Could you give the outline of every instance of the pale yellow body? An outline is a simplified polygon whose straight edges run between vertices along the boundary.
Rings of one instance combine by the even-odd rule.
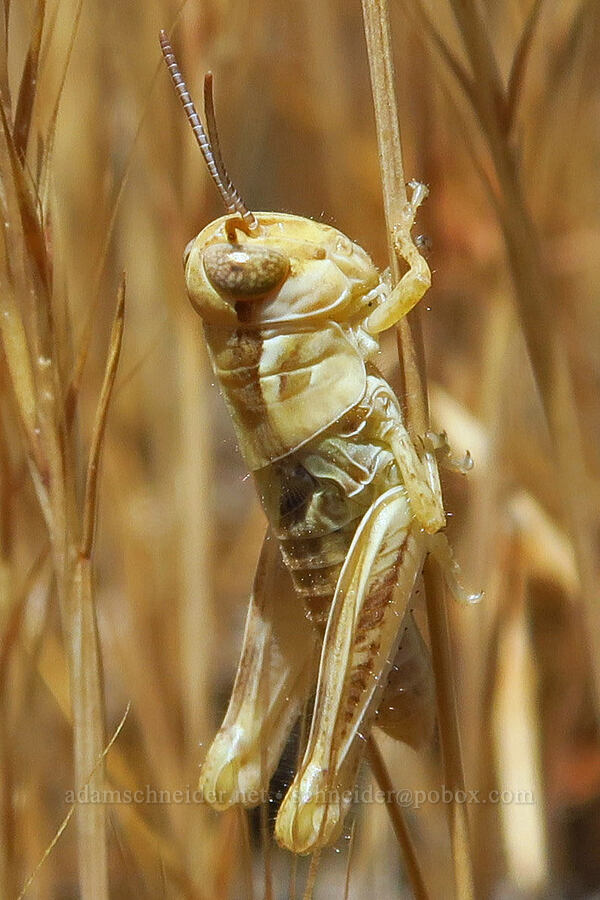
[[[240,664],[228,712],[204,762],[200,782],[206,800],[221,809],[237,803],[252,807],[263,800],[292,724],[316,681],[316,696],[311,729],[303,760],[277,816],[276,835],[281,844],[296,852],[309,852],[337,838],[350,802],[364,741],[374,719],[397,737],[415,744],[427,734],[432,713],[431,682],[426,651],[406,608],[427,551],[446,547],[435,534],[445,523],[434,453],[422,459],[404,426],[400,404],[373,364],[378,350],[376,334],[405,315],[429,287],[429,271],[410,238],[410,227],[424,191],[418,186],[397,233],[397,248],[411,267],[397,287],[390,292],[366,253],[334,228],[299,217],[257,212],[258,229],[249,230],[239,218],[226,216],[205,228],[186,250],[186,280],[191,301],[205,321],[205,335],[243,455],[254,476],[270,525],[252,596]],[[397,653],[409,685],[401,702],[398,677],[387,680]]]

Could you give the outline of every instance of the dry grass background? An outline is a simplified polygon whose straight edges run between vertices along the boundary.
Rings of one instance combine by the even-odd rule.
[[[51,843],[69,810],[66,793],[82,785],[115,789],[194,790],[202,749],[220,722],[236,666],[246,602],[265,524],[207,364],[199,322],[186,301],[180,256],[187,241],[222,210],[159,60],[158,28],[169,28],[193,92],[200,97],[203,72],[214,70],[222,143],[230,171],[250,208],[285,210],[333,222],[386,266],[386,245],[367,59],[358,1],[189,0],[175,27],[176,6],[165,2],[5,2],[0,58],[0,202],[4,223],[0,299],[0,806],[0,896],[16,898],[33,872],[26,897],[195,897],[302,897],[308,866],[260,839],[259,818],[215,813],[193,802],[80,805],[53,847]],[[597,0],[487,0],[400,0],[391,7],[406,173],[431,185],[418,225],[431,238],[434,284],[421,309],[434,423],[447,429],[455,449],[470,448],[477,465],[469,477],[444,477],[450,534],[469,585],[486,589],[478,608],[449,607],[466,783],[471,790],[533,791],[535,803],[469,804],[475,897],[587,897],[600,887],[600,750],[597,715],[600,682],[599,529],[600,167],[600,7]],[[400,855],[382,804],[362,804],[337,847],[321,854],[313,896],[408,897]],[[445,804],[426,803],[405,813],[431,898],[452,896],[453,873]],[[442,779],[438,743],[421,754],[380,741],[396,788],[435,790]],[[397,377],[394,342],[384,349],[383,366]],[[102,763],[97,761],[130,704],[128,716]],[[124,320],[118,304],[122,270],[126,272]],[[291,750],[277,778],[290,781]]]

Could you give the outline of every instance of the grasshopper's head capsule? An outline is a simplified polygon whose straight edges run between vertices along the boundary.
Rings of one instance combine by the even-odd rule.
[[[205,131],[182,77],[169,40],[163,30],[160,41],[164,58],[211,175],[230,214],[209,225],[189,244],[184,258],[188,293],[195,308],[208,323],[225,327],[277,325],[294,328],[294,321],[309,325],[312,320],[330,318],[340,320],[359,316],[367,294],[378,286],[380,276],[365,251],[330,226],[297,216],[269,213],[253,213],[245,205],[227,173],[221,156],[212,95],[212,77],[209,72],[205,77],[204,102],[208,136]]]
[[[298,216],[280,213],[255,213],[258,229],[253,232],[246,228],[239,217],[224,217],[208,225],[187,247],[184,259],[187,289],[192,304],[207,322],[226,327],[251,327],[308,325],[315,320],[331,319],[341,321],[357,315],[365,295],[379,284],[379,273],[365,251],[333,227]]]

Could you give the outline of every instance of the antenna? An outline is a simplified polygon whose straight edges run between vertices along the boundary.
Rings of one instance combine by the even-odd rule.
[[[258,228],[255,216],[248,210],[235,187],[231,181],[224,164],[220,148],[220,144],[215,114],[213,92],[213,75],[210,71],[205,74],[204,81],[204,106],[206,125],[215,163],[220,176],[228,191],[238,211],[251,230]]]
[[[258,230],[258,223],[253,213],[247,209],[228,175],[222,160],[218,139],[212,94],[212,74],[208,74],[205,79],[205,110],[210,136],[209,140],[181,73],[172,47],[165,31],[161,29],[160,34],[161,50],[175,87],[213,180],[218,188],[227,209],[230,213],[239,212],[250,232]]]

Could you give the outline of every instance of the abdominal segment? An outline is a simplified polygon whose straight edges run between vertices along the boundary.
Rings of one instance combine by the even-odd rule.
[[[341,569],[360,521],[380,495],[402,482],[392,453],[370,419],[369,395],[380,392],[382,386],[391,391],[381,377],[369,376],[369,389],[363,402],[324,434],[292,454],[254,473],[258,489],[273,532],[279,540],[283,559],[291,574],[297,593],[305,604],[307,615],[322,634]],[[404,535],[398,534],[398,546],[388,547],[376,563],[371,579],[370,616],[375,621],[377,607],[384,604],[393,586],[399,553]]]

